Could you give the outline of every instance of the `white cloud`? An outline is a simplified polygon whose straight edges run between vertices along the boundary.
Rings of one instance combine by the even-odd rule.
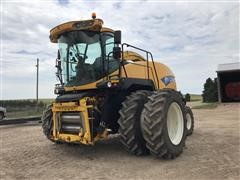
[[[178,87],[182,92],[201,93],[203,83],[207,77],[216,77],[215,71],[218,64],[230,62],[239,61],[239,2],[171,2],[141,1],[137,2],[129,1],[76,1],[61,0],[61,3],[55,0],[15,1],[10,0],[6,1],[1,1],[1,16],[2,20],[1,25],[1,34],[2,54],[0,66],[2,99],[27,98],[33,98],[35,95],[35,69],[36,57],[40,58],[40,97],[44,98],[49,97],[54,97],[53,92],[53,87],[56,82],[55,75],[55,61],[57,49],[57,45],[49,42],[49,31],[52,27],[67,21],[90,18],[91,12],[95,11],[98,17],[104,19],[105,25],[114,29],[121,29],[123,34],[123,41],[146,49],[152,52],[156,60],[160,61],[168,65],[174,72],[177,78]]]

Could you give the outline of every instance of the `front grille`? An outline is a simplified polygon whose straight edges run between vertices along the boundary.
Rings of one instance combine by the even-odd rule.
[[[61,127],[60,132],[65,133],[78,134],[80,132],[80,128],[83,128],[83,132],[85,132],[84,120],[83,117],[82,113],[78,112],[74,112],[70,113],[69,112],[67,113],[62,113],[61,118]]]

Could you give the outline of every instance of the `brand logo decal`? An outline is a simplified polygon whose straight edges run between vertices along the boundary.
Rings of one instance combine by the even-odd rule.
[[[171,83],[174,82],[175,82],[175,78],[172,76],[166,76],[161,79],[162,81],[165,85],[166,86]]]

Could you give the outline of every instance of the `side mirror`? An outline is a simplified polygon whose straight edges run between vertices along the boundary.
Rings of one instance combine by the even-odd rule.
[[[114,32],[114,43],[117,44],[121,44],[121,32],[122,31],[118,30]]]
[[[116,59],[120,59],[121,57],[121,48],[119,47],[114,47],[113,50],[113,58]]]
[[[60,51],[58,50],[56,62],[55,67],[59,69],[60,68],[61,68],[60,54]]]
[[[56,62],[55,67],[59,69],[61,69],[61,61],[58,59],[56,59]]]

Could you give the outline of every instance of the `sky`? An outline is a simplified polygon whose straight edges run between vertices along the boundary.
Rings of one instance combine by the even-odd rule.
[[[153,52],[154,60],[166,64],[175,73],[178,90],[184,93],[202,94],[203,84],[208,77],[214,78],[216,75],[217,65],[224,63],[239,62],[240,55],[239,48],[239,1],[134,1],[121,0],[123,1],[59,0],[1,0],[0,15],[1,13],[1,24],[0,40],[1,44],[0,55],[0,88],[1,90],[0,99],[27,99],[36,97],[36,59],[40,58],[39,81],[39,98],[54,98],[54,85],[58,82],[55,76],[55,61],[57,54],[57,44],[50,43],[49,38],[49,30],[57,25],[69,21],[76,20],[91,19],[91,12],[96,12],[97,18],[104,19],[104,26],[109,27],[113,29],[122,31],[122,41],[147,50]]]

